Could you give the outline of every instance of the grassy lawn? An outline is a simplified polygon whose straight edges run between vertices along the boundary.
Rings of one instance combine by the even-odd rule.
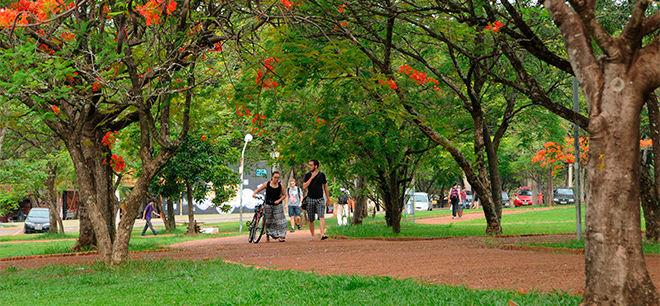
[[[67,234],[63,235],[46,233],[42,234],[25,235],[35,241],[28,243],[4,243],[0,244],[0,258],[5,257],[24,256],[65,253],[69,253],[71,248],[75,245],[76,241],[61,240],[67,238],[77,238],[77,234],[75,235]],[[154,250],[173,244],[193,240],[222,237],[236,235],[232,226],[228,226],[216,234],[200,234],[192,236],[185,234],[187,228],[183,227],[178,227],[171,233],[166,233],[164,228],[155,228],[162,235],[154,236],[148,231],[150,237],[140,237],[141,233],[142,227],[134,228],[129,246],[129,251]],[[60,240],[39,242],[45,239],[60,239]],[[238,223],[234,221],[237,232],[238,230]],[[231,232],[225,229],[232,228]]]
[[[54,266],[26,270],[8,269],[1,271],[0,294],[6,297],[3,301],[3,305],[19,305],[29,301],[33,304],[56,305],[163,305],[167,304],[200,305],[238,305],[297,304],[322,305],[515,305],[553,305],[579,305],[582,296],[565,293],[544,294],[489,290],[470,290],[465,288],[426,284],[420,281],[411,279],[395,279],[388,277],[367,277],[340,275],[336,276],[325,276],[295,271],[277,271],[258,269],[232,264],[226,264],[218,260],[194,261],[144,261],[129,261],[118,267],[109,267],[101,263],[78,266]]]
[[[377,216],[375,220],[370,218],[365,219],[365,224],[358,226],[332,227],[329,233],[354,237],[436,237],[459,236],[485,236],[486,223],[484,218],[456,222],[449,224],[432,225],[415,223],[408,221],[402,223],[401,233],[396,236],[381,217]],[[571,233],[576,231],[575,224],[575,207],[561,207],[543,211],[532,211],[518,214],[502,215],[503,234],[508,235],[555,233]],[[469,213],[475,210],[467,210],[464,212]],[[510,209],[520,209],[518,208],[506,208]],[[451,214],[447,210],[446,214]]]

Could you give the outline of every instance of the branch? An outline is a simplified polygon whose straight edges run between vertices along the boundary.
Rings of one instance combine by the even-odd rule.
[[[570,62],[548,49],[543,41],[536,35],[518,12],[509,1],[505,0],[500,1],[507,11],[508,12],[516,27],[521,31],[522,35],[505,27],[501,31],[515,39],[518,44],[537,58],[563,71],[572,75],[574,74]]]
[[[596,59],[593,51],[589,33],[575,12],[560,0],[546,0],[545,7],[549,11],[555,22],[560,29],[573,67],[577,69],[575,72],[576,77],[584,92],[589,108],[590,116],[596,117],[600,115],[601,109],[602,98],[600,94],[604,85],[604,78],[602,69]]]
[[[647,0],[637,0],[630,17],[626,26],[622,32],[621,37],[628,41],[633,45],[638,45],[638,44],[644,36],[639,35],[644,32],[642,27],[644,19],[645,12],[649,4]]]

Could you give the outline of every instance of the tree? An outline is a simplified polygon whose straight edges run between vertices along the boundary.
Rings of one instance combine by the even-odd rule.
[[[141,202],[152,179],[182,142],[189,128],[189,115],[194,95],[205,94],[200,85],[211,81],[214,71],[209,71],[205,57],[221,51],[226,40],[240,41],[266,21],[253,19],[237,1],[209,2],[184,1],[180,6],[176,1],[149,0],[142,5],[132,2],[87,2],[67,3],[40,0],[36,2],[22,1],[0,11],[0,23],[4,28],[0,45],[0,91],[4,100],[22,103],[38,114],[64,143],[74,164],[82,204],[80,245],[95,245],[104,261],[118,263],[127,257],[130,234]],[[141,170],[134,187],[126,200],[125,214],[115,231],[114,223],[116,178],[123,168],[123,159],[113,153],[110,145],[104,144],[103,138],[132,124],[139,125],[139,154]]]
[[[639,200],[639,130],[641,110],[650,93],[660,85],[656,63],[660,58],[660,54],[657,49],[660,39],[646,36],[658,29],[658,13],[645,17],[649,5],[648,1],[637,1],[626,25],[616,38],[611,35],[595,15],[595,1],[570,2],[571,7],[562,1],[550,0],[543,3],[561,32],[571,64],[589,107],[590,160],[588,166],[588,182],[587,195],[589,202],[586,213],[585,249],[586,271],[586,285],[583,301],[585,305],[618,304],[657,304],[660,296],[649,277],[640,245],[641,235]],[[592,42],[603,53],[600,60]]]
[[[238,183],[238,175],[226,166],[229,162],[228,155],[229,148],[227,144],[218,142],[198,133],[188,134],[180,147],[155,178],[151,190],[168,198],[177,197],[182,193],[186,193],[188,205],[188,234],[195,234],[194,201],[201,201],[207,198],[209,193],[214,194],[212,201],[218,208],[234,194],[234,189],[229,187]],[[226,212],[229,207],[223,207]]]

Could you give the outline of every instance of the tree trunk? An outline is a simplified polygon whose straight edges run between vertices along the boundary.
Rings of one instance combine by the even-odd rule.
[[[645,154],[646,159],[643,163],[642,176],[640,176],[641,189],[642,207],[644,212],[646,229],[646,239],[654,241],[660,241],[660,188],[660,161],[660,111],[656,94],[652,94],[647,100],[647,106],[649,122],[649,128],[653,145],[652,146],[652,159],[649,158],[649,154]],[[645,175],[649,175],[648,180],[652,186],[649,189],[642,181]],[[654,165],[655,169],[653,177],[650,176],[650,164]],[[646,196],[651,198],[644,201],[645,190]],[[644,152],[648,151],[647,147]]]
[[[627,73],[623,65],[605,64],[604,84],[614,84],[618,86],[605,86],[600,97],[602,101],[598,114],[590,114],[589,130],[590,134],[590,156],[588,168],[588,204],[585,215],[585,257],[586,285],[583,301],[585,305],[657,305],[660,297],[648,274],[641,246],[640,201],[639,195],[640,181],[640,156],[639,135],[640,113],[643,98],[640,94],[640,89],[625,84],[636,84],[635,79],[627,79]]]
[[[380,190],[383,198],[385,209],[385,217],[388,227],[392,227],[393,232],[396,234],[400,233],[401,229],[401,220],[403,205],[403,198],[400,193],[397,172],[396,170],[390,170],[386,178],[381,175]]]
[[[355,190],[353,220],[354,225],[363,224],[363,218],[367,216],[367,199],[365,190],[366,184],[366,179],[363,175],[358,175],[355,184]]]
[[[48,173],[47,178],[44,183],[46,187],[47,191],[47,202],[49,207],[50,215],[50,233],[59,233],[63,234],[64,230],[61,218],[59,212],[58,208],[57,195],[55,188],[55,182],[57,175],[57,165],[50,162],[48,164]]]
[[[103,164],[101,158],[110,154],[102,145],[103,133],[87,125],[82,132],[82,136],[71,135],[65,142],[75,168],[77,182],[79,186],[79,195],[81,206],[85,208],[81,216],[81,235],[78,240],[86,239],[75,245],[76,248],[86,246],[93,241],[103,261],[110,263],[115,232],[114,217],[114,204],[110,197],[114,195],[112,180],[112,170],[107,162]],[[93,231],[89,231],[86,227],[85,221],[90,221]],[[82,230],[87,234],[94,234],[94,240],[82,234]],[[83,213],[87,219],[83,221]]]
[[[78,211],[79,227],[79,235],[78,239],[76,243],[71,250],[75,252],[83,250],[91,249],[96,247],[96,240],[93,227],[87,213],[86,204],[82,201],[78,201],[79,203]]]
[[[643,209],[646,229],[646,239],[657,242],[660,235],[660,222],[657,221],[660,219],[660,202],[658,198],[658,194],[653,183],[653,180],[650,173],[650,169],[646,163],[642,162],[641,166],[640,181],[640,195],[641,205]]]
[[[553,206],[554,204],[554,189],[553,178],[552,169],[548,169],[548,177],[547,175],[548,182],[548,186],[545,197],[544,198],[544,202],[549,206]],[[569,170],[573,164],[569,164]]]
[[[166,232],[171,233],[170,223],[169,220],[169,216],[166,215],[163,208],[162,201],[162,197],[160,196],[159,195],[157,199],[155,202],[157,203],[157,207],[160,212],[161,218],[163,222],[166,229]]]
[[[169,224],[168,231],[169,232],[170,232],[176,228],[176,224],[174,208],[174,203],[172,198],[168,196],[167,201],[167,220]]]
[[[186,187],[188,206],[188,226],[187,233],[190,234],[195,234],[196,232],[195,228],[194,209],[193,196],[192,192],[193,192],[190,182],[186,181]]]

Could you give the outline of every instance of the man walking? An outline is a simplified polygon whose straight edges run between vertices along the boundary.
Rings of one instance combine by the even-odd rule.
[[[307,212],[312,238],[314,238],[314,222],[318,214],[319,221],[321,240],[327,239],[329,237],[324,235],[325,225],[325,217],[326,206],[329,205],[330,198],[327,186],[327,180],[325,174],[319,171],[319,160],[313,159],[308,162],[309,171],[305,176],[303,180],[303,189],[308,191],[306,200],[307,206]],[[324,193],[326,198],[327,200],[324,199]]]
[[[161,217],[161,215],[157,213],[154,212],[154,208],[153,206],[154,200],[149,198],[147,206],[144,211],[143,215],[143,219],[146,220],[145,226],[143,230],[141,235],[144,236],[146,235],[147,228],[150,228],[154,235],[157,235],[157,233],[154,229],[151,222],[152,214],[153,213]]]

